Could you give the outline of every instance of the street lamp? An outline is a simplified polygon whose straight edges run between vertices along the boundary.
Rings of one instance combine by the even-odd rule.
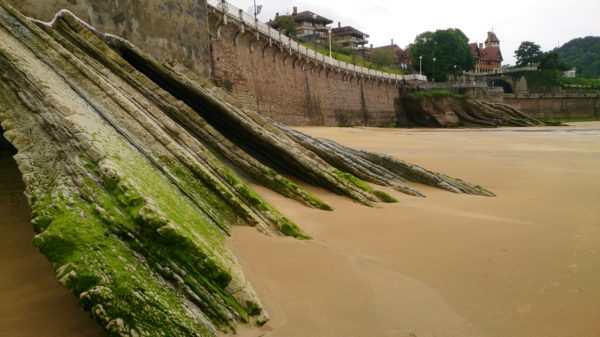
[[[433,60],[434,64],[433,65],[433,82],[435,82],[435,78],[436,66],[436,59],[434,56]]]
[[[419,62],[420,60],[419,67],[419,75],[422,76],[422,56],[419,56]]]
[[[329,57],[332,58],[332,28],[330,27],[328,27],[329,44]]]

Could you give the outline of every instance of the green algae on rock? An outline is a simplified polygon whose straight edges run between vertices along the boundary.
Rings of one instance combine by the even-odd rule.
[[[220,331],[235,331],[237,323],[264,324],[269,318],[225,241],[232,225],[250,225],[269,235],[282,234],[306,240],[309,236],[256,193],[239,177],[239,173],[310,207],[331,211],[330,205],[285,177],[289,176],[318,185],[372,207],[378,200],[393,203],[395,198],[374,189],[367,183],[381,184],[415,196],[423,195],[401,184],[407,179],[462,193],[491,195],[469,184],[384,156],[348,149],[336,143],[309,137],[286,127],[274,125],[213,84],[177,64],[155,60],[123,39],[99,33],[65,10],[58,13],[51,25],[27,18],[0,0],[0,120],[7,139],[19,150],[16,158],[25,183],[36,235],[33,243],[52,263],[59,281],[77,295],[83,308],[113,336],[214,336]]]
[[[101,73],[95,73],[27,19],[2,4],[0,8],[0,64],[4,70],[1,85],[0,117],[6,138],[20,150],[17,159],[26,184],[36,231],[35,244],[51,261],[61,282],[78,296],[84,308],[113,335],[164,336],[212,336],[219,330],[235,329],[236,321],[265,323],[267,316],[231,252],[226,248],[224,232],[215,222],[215,217],[203,212],[196,200],[208,200],[199,196],[195,199],[181,192],[170,176],[156,166],[156,159],[169,154],[126,120],[112,99],[121,92],[109,90],[117,83],[102,80]],[[230,213],[219,211],[220,222],[231,223],[240,219],[233,208]],[[99,91],[99,84],[108,86]],[[107,121],[105,113],[114,119]],[[212,189],[208,195],[218,194]]]
[[[379,185],[391,187],[396,190],[410,195],[423,197],[423,194],[405,185],[406,180],[447,190],[451,192],[485,196],[495,196],[492,192],[488,191],[480,186],[473,185],[467,182],[439,173],[433,172],[421,167],[386,155],[349,148],[330,140],[307,135],[301,132],[279,124],[273,124],[278,128],[301,144],[323,157],[327,162],[336,167],[341,168],[335,170],[337,175],[364,189],[368,188],[364,181]],[[377,197],[384,202],[394,202],[389,198],[383,195],[381,191],[374,191]]]

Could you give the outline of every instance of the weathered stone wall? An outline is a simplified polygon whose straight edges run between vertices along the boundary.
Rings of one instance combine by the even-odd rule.
[[[209,26],[211,33],[211,53],[212,77],[214,81],[258,109],[259,113],[287,125],[315,125],[338,126],[363,125],[378,126],[395,126],[396,114],[394,101],[399,95],[399,86],[395,83],[345,74],[329,67],[309,61],[299,55],[290,55],[288,50],[282,49],[262,37],[257,41],[255,33],[246,27],[245,33],[241,33],[239,24],[231,21],[223,26],[220,15],[209,13]]]
[[[504,92],[502,88],[495,87],[491,87],[486,90],[486,96],[480,99],[491,102],[503,103]]]
[[[559,96],[533,95],[524,96],[504,95],[504,103],[512,106],[526,113],[530,116],[535,118],[570,119],[588,119],[600,117],[600,96],[588,96],[566,95]]]
[[[209,70],[209,52],[208,31],[206,22],[207,8],[205,0],[53,0],[8,0],[9,3],[26,15],[46,21],[51,20],[57,11],[64,8],[68,9],[87,22],[101,31],[121,36],[131,41],[145,51],[162,60],[173,59],[196,71],[200,75],[208,76]]]

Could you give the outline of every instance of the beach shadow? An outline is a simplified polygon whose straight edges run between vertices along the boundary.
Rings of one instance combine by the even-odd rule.
[[[3,136],[3,132],[0,128],[0,302],[0,336],[23,337],[35,336],[40,337],[106,337],[107,335],[78,305],[76,297],[67,289],[59,284],[47,259],[32,246],[33,233],[30,208],[24,195],[25,186],[13,156],[18,152]]]

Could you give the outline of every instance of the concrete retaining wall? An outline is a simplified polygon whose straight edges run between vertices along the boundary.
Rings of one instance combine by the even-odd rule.
[[[504,103],[508,104],[519,109],[535,118],[550,119],[591,119],[600,118],[600,96],[582,96],[572,95],[554,96],[536,95],[522,96],[504,95]]]
[[[57,11],[64,8],[68,9],[87,22],[101,31],[121,36],[131,41],[146,52],[162,60],[174,59],[192,69],[201,75],[208,76],[209,72],[209,50],[208,27],[206,21],[207,9],[206,0],[56,0],[6,0],[12,5],[26,15],[45,21],[50,21]]]

